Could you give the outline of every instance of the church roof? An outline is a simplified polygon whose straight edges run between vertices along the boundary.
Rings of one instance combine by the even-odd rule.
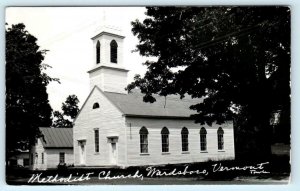
[[[189,107],[198,103],[202,102],[202,99],[192,99],[189,95],[182,99],[178,96],[174,95],[167,96],[166,99],[164,96],[154,95],[156,102],[152,103],[147,103],[143,101],[143,94],[136,90],[135,90],[127,94],[123,94],[111,92],[103,92],[106,97],[126,116],[145,117],[171,118],[189,118],[191,114],[195,114],[196,112],[195,110],[191,110]]]
[[[73,129],[71,128],[52,128],[40,127],[40,130],[43,136],[43,137],[40,138],[44,148],[73,148]]]

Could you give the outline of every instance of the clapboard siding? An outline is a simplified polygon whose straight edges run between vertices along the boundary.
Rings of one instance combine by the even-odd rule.
[[[95,71],[92,73],[90,73],[90,84],[91,88],[95,86],[96,85],[102,89],[102,90],[112,92],[125,93],[125,88],[127,85],[127,72],[121,71],[116,69],[115,71],[113,68],[106,69],[108,68],[102,68]]]
[[[124,165],[125,159],[125,155],[124,151],[125,139],[124,133],[125,120],[121,113],[102,93],[98,88],[94,88],[91,94],[81,110],[81,111],[77,118],[73,129],[74,145],[74,149],[75,165],[80,165],[79,150],[78,140],[82,139],[86,139],[86,166],[101,166],[110,165],[109,155],[109,151],[110,143],[107,142],[107,137],[112,136],[118,136],[117,150],[118,156],[118,164]],[[94,132],[95,127],[99,129],[99,153],[95,153]],[[93,104],[97,102],[101,107],[97,109],[92,109]]]
[[[46,154],[45,158],[47,162],[47,168],[57,168],[57,166],[59,163],[59,153],[61,152],[65,153],[65,162],[67,165],[71,165],[74,164],[73,149],[62,149],[64,148],[56,149],[52,148],[50,149],[46,149]]]
[[[210,160],[233,159],[234,157],[234,147],[233,126],[231,122],[228,122],[222,125],[213,124],[212,126],[195,124],[192,120],[164,119],[129,118],[126,118],[127,124],[131,124],[126,128],[127,134],[127,140],[128,166],[149,165],[163,164],[184,163],[198,162]],[[148,149],[149,155],[140,155],[140,140],[139,131],[142,126],[145,126],[149,132],[148,137]],[[169,136],[169,153],[165,154],[161,152],[161,130],[164,126],[168,128],[170,133]],[[189,132],[189,152],[186,153],[182,152],[181,133],[181,129],[184,127],[188,128]],[[205,127],[207,131],[207,152],[200,152],[200,136],[199,132],[201,127]],[[224,131],[224,150],[221,152],[218,151],[217,142],[217,129],[221,126]]]
[[[104,69],[104,79],[105,81],[104,86],[104,90],[112,92],[126,93],[125,89],[127,86],[127,72],[115,70],[109,69]]]

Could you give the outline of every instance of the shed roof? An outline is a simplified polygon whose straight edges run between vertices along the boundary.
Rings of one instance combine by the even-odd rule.
[[[156,117],[166,118],[170,117],[175,118],[189,118],[191,114],[196,114],[196,111],[190,109],[189,107],[203,101],[203,99],[193,99],[189,96],[185,96],[182,100],[178,95],[172,95],[165,98],[164,96],[154,95],[156,102],[152,103],[147,103],[143,101],[144,94],[140,93],[140,91],[135,90],[127,94],[123,94],[111,92],[103,92],[106,97],[126,116]]]
[[[40,130],[43,136],[43,137],[40,138],[44,148],[73,148],[73,129],[71,128],[54,128],[40,127]]]

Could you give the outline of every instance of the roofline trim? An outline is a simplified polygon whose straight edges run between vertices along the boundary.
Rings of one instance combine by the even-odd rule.
[[[191,117],[183,116],[167,116],[151,115],[147,115],[131,114],[123,114],[123,116],[128,117],[146,118],[151,118],[166,119],[183,119],[192,120],[192,118]]]
[[[82,106],[77,115],[73,121],[73,123],[74,125],[76,121],[81,112],[85,106],[90,97],[95,90],[96,88],[110,103],[114,106],[115,106],[116,109],[120,111],[120,113],[124,114],[124,112],[114,103],[108,98],[110,97],[107,97],[103,91],[102,91],[96,84],[90,92],[88,96]]]
[[[92,93],[95,89],[96,87],[96,85],[95,85],[92,90],[91,90],[89,94],[85,100],[85,101],[82,106],[78,112],[77,116],[75,117],[73,121],[73,126],[76,121],[79,115],[86,104]]]
[[[110,99],[104,92],[105,91],[103,91],[96,85],[95,84],[95,88],[99,90],[98,91],[111,103],[114,107],[115,105],[115,108],[123,115],[126,113],[122,111],[120,107],[111,100]]]
[[[102,68],[108,69],[112,69],[120,71],[129,72],[129,70],[122,68],[111,67],[109,66],[103,65],[99,65],[99,66],[88,71],[87,73],[91,73],[98,70]]]
[[[48,146],[44,146],[44,148],[49,149],[73,149],[73,145],[72,147],[62,147]]]
[[[94,40],[99,37],[103,35],[109,35],[107,36],[117,37],[123,39],[126,37],[121,35],[111,33],[104,31],[101,32],[90,39]]]

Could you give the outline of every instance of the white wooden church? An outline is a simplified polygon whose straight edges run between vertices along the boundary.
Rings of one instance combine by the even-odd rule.
[[[143,102],[143,95],[138,90],[128,94],[124,89],[127,85],[127,76],[128,70],[124,67],[123,50],[124,36],[117,30],[105,26],[98,34],[92,37],[94,48],[94,63],[92,68],[88,71],[90,79],[90,92],[79,113],[74,122],[73,135],[74,157],[74,165],[95,167],[100,166],[116,166],[124,168],[130,166],[153,165],[200,162],[210,160],[234,159],[235,155],[234,148],[234,134],[232,120],[221,125],[213,124],[212,126],[196,124],[189,116],[195,111],[190,110],[189,106],[200,102],[202,99],[192,99],[188,97],[181,99],[177,96],[160,97],[156,96],[157,101],[151,104]]]

